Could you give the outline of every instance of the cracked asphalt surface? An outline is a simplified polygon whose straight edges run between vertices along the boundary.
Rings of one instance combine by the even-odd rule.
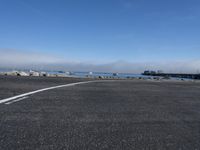
[[[0,104],[0,149],[4,150],[19,149],[45,150],[64,149],[86,149],[109,149],[121,150],[126,149],[145,149],[196,150],[200,149],[200,83],[186,82],[172,82],[168,81],[164,82],[157,82],[137,80],[120,80],[116,81],[105,81],[94,83],[85,84],[51,90],[29,96],[27,99],[8,105]],[[60,78],[8,77],[0,77],[0,99],[9,97],[45,87],[82,81],[87,79]]]

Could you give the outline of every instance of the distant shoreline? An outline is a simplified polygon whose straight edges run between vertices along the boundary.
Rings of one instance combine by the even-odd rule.
[[[21,80],[21,79],[25,79],[29,80],[34,79],[43,81],[44,80],[52,79],[56,79],[60,80],[59,79],[63,80],[68,79],[75,79],[92,80],[122,80],[131,81],[133,80],[138,81],[157,82],[197,82],[200,80],[185,80],[177,78],[172,78],[168,79],[161,77],[148,77],[142,78],[144,77],[125,78],[121,78],[115,77],[116,78],[106,77],[92,77],[90,76],[86,77],[70,76],[64,76],[66,77],[60,76],[59,77],[53,76],[47,76],[49,77],[41,76],[24,76],[8,75],[4,75],[0,74],[0,79],[8,79],[17,78]]]
[[[185,79],[183,78],[188,79],[198,79],[199,81],[200,77],[200,74],[196,74],[182,73],[158,73],[152,72],[154,73],[148,72],[144,72],[143,75],[150,76],[155,76],[168,78],[166,77],[170,78],[169,77],[178,78],[182,78]]]

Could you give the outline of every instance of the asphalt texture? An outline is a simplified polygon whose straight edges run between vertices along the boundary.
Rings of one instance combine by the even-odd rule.
[[[172,150],[200,150],[200,83],[186,82],[162,82],[135,80],[119,80],[117,81],[104,81],[67,87],[46,91],[29,96],[27,99],[8,105],[4,104],[0,104],[0,149],[5,150],[19,149],[44,150],[74,149],[89,150],[99,149],[118,150],[133,149],[144,150],[148,149],[157,150],[155,149],[163,150],[167,149]],[[44,87],[82,81],[88,79],[57,78],[0,77],[0,94],[1,98],[8,97]]]
[[[65,84],[78,82],[91,80],[93,79],[79,78],[74,78],[48,77],[36,77],[14,76],[4,76],[0,75],[0,99],[6,98],[32,91],[36,90],[53,86]]]

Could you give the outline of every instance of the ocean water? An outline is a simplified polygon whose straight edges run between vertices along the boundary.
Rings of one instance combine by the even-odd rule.
[[[118,73],[117,75],[113,75],[113,73],[101,72],[92,72],[92,74],[89,72],[71,72],[71,74],[70,75],[66,73],[62,73],[55,71],[48,72],[47,70],[47,72],[50,74],[67,75],[73,77],[85,78],[86,77],[97,77],[101,76],[109,78],[114,78],[112,77],[117,78],[123,79],[130,78],[140,78],[140,77],[144,79],[152,79],[158,77],[159,79],[159,76],[148,76],[140,74],[123,73]],[[193,79],[181,78],[170,77],[171,80],[182,80],[182,79],[190,81],[188,80],[192,80]]]
[[[123,78],[127,78],[140,77],[148,77],[140,74],[122,73],[118,73],[117,75],[113,75],[113,73],[101,72],[92,72],[92,74],[89,72],[72,72],[71,76],[80,77],[88,77],[86,76],[95,77],[100,77],[98,76],[109,77]],[[54,74],[61,74],[58,72],[54,72]],[[53,72],[49,72],[50,74]]]

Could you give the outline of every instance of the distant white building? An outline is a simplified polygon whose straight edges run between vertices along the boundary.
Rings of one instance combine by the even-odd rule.
[[[65,74],[68,75],[74,75],[74,73],[70,71],[66,71]]]
[[[17,76],[18,75],[18,71],[12,71],[10,72],[6,72],[5,75],[13,76]]]
[[[30,70],[29,75],[32,76],[39,76],[40,75],[39,72],[34,71]]]
[[[18,76],[29,76],[29,74],[25,72],[21,71],[22,72],[18,72]]]
[[[45,77],[49,76],[49,74],[45,72],[41,72],[40,71],[39,76],[44,76]]]
[[[28,76],[29,74],[25,72],[21,71],[10,71],[12,72],[7,72],[3,73],[4,75],[15,76]]]

